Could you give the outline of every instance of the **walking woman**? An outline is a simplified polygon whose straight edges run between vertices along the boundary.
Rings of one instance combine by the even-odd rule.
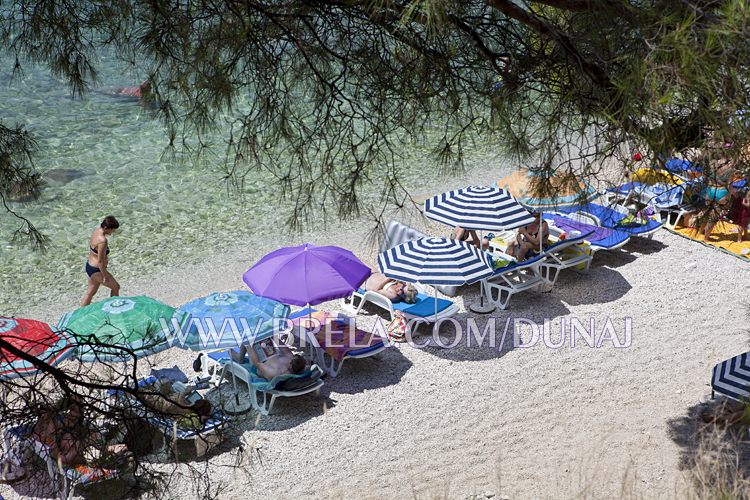
[[[111,290],[111,296],[115,296],[119,295],[120,285],[107,270],[108,264],[108,256],[110,252],[107,237],[120,227],[114,216],[109,215],[104,218],[99,228],[95,229],[90,237],[89,246],[89,251],[85,268],[88,279],[88,285],[87,290],[81,305],[84,306],[89,305],[101,285],[103,285]]]

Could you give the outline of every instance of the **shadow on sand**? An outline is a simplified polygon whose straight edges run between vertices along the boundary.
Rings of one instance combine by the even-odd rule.
[[[747,438],[747,426],[738,424],[727,427],[716,424],[705,424],[700,415],[705,411],[709,411],[721,404],[717,399],[707,404],[699,404],[689,407],[683,416],[667,421],[668,434],[680,449],[678,467],[700,482],[700,488],[712,490],[714,486],[722,486],[730,492],[738,488],[746,493],[750,482],[750,443]],[[721,491],[715,488],[715,492]]]
[[[277,398],[271,415],[265,416],[253,410],[232,417],[231,427],[235,428],[239,434],[249,430],[281,431],[295,427],[315,418],[323,416],[327,410],[336,406],[336,394],[353,394],[397,384],[413,364],[397,348],[390,348],[374,356],[345,362],[337,378],[325,377],[325,384],[320,390],[320,395],[309,394],[290,398]],[[224,397],[233,397],[232,384],[225,382],[215,391],[222,391]],[[247,390],[243,383],[237,383],[241,397],[247,397]]]
[[[569,305],[574,306],[590,304],[601,304],[615,301],[626,295],[632,288],[631,284],[617,271],[613,269],[596,265],[592,265],[589,271],[585,273],[572,270],[567,270],[562,272],[553,290],[552,294]]]
[[[569,309],[556,297],[551,293],[543,293],[531,291],[513,296],[508,310],[503,311],[498,309],[486,315],[477,315],[473,313],[456,314],[455,321],[446,321],[442,323],[438,334],[429,326],[422,326],[419,334],[413,338],[417,347],[432,355],[453,361],[479,361],[500,358],[514,349],[515,329],[516,321],[538,324],[542,324],[545,319],[553,320],[570,313]]]

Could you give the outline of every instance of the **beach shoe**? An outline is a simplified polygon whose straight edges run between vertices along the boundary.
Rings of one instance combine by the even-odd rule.
[[[192,367],[193,365],[193,370],[196,372],[201,372],[202,370],[202,359],[203,353],[202,353],[197,356],[197,357],[193,362]]]

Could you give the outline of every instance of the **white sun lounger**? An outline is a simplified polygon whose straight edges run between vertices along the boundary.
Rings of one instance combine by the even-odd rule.
[[[547,286],[554,286],[562,270],[575,267],[587,271],[593,258],[588,245],[581,246],[587,235],[581,235],[576,237],[560,241],[549,247],[542,253],[520,262],[513,257],[497,249],[497,243],[491,242],[493,259],[500,259],[510,262],[505,266],[495,270],[493,276],[483,281],[486,295],[491,304],[503,310],[506,309],[512,296],[525,291],[535,289],[539,290]],[[500,237],[504,239],[516,236],[514,232],[504,232]]]
[[[393,302],[388,298],[376,292],[358,289],[348,298],[342,299],[342,308],[354,315],[358,315],[366,303],[371,303],[385,310],[388,314],[389,321],[395,318],[395,311],[399,310],[410,325],[414,325],[411,331],[415,333],[420,325],[433,323],[452,316],[459,311],[458,305],[449,300],[440,298],[436,299],[426,294],[424,288],[419,284],[414,284],[418,292],[415,304],[409,304],[402,302]],[[435,303],[437,299],[437,317],[435,313]]]
[[[542,254],[544,258],[540,268],[543,278],[549,283],[555,285],[561,271],[567,269],[574,268],[584,271],[588,271],[593,257],[590,247],[586,241],[586,238],[590,233],[574,237],[569,237],[564,240],[559,240],[551,246]]]
[[[247,387],[247,398],[254,409],[264,415],[270,414],[277,398],[282,397],[296,397],[311,393],[318,395],[320,388],[325,384],[321,378],[323,372],[319,366],[313,364],[300,375],[287,374],[276,377],[271,381],[258,376],[253,365],[249,363],[238,363],[231,358],[230,349],[210,353],[203,359],[209,359],[221,368],[214,368],[214,373],[218,373],[217,378],[219,384],[227,375],[231,375],[234,391],[237,398],[241,397],[237,385],[237,380],[244,382]],[[252,347],[257,348],[257,344]]]
[[[229,359],[223,367],[232,376],[235,392],[239,395],[236,382],[238,378],[247,385],[247,395],[253,408],[263,415],[269,415],[272,411],[276,399],[282,397],[295,397],[313,393],[317,396],[324,383],[321,378],[323,371],[318,366],[314,364],[299,376],[290,374],[278,376],[269,381],[258,376],[252,364],[241,364]],[[288,388],[290,383],[294,383],[294,388]]]
[[[536,256],[518,263],[515,258],[499,251],[492,252],[493,259],[501,259],[510,262],[507,266],[497,269],[491,277],[481,282],[488,301],[496,307],[505,310],[512,296],[525,291],[535,289],[540,291],[547,283],[540,271],[540,267],[544,259],[543,255]]]

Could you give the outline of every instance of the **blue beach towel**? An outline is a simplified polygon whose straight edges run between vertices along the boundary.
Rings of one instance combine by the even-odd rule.
[[[392,303],[393,309],[407,314],[419,317],[435,316],[435,298],[422,293],[417,293],[416,302],[411,304],[402,301]],[[454,302],[444,299],[437,298],[437,313],[441,312],[452,306]],[[357,293],[364,294],[366,290],[359,288]]]
[[[294,384],[295,388],[301,387],[300,383],[306,386],[311,384],[320,378],[321,372],[319,368],[315,365],[315,369],[309,368],[300,374],[284,374],[275,377],[270,381],[258,375],[255,365],[249,364],[243,364],[242,367],[249,372],[251,385],[256,389],[261,391],[282,390],[293,390],[289,383],[291,381],[300,382]]]
[[[632,235],[636,235],[650,232],[660,227],[662,223],[651,218],[648,223],[644,225],[635,227],[616,227],[626,216],[610,208],[594,203],[589,203],[582,205],[559,210],[565,213],[582,212],[591,214],[600,220],[602,226],[620,230]]]

